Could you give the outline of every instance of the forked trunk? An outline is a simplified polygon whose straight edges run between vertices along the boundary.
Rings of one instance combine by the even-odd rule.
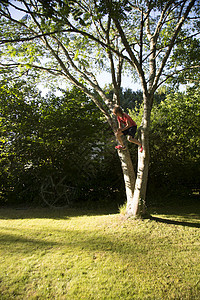
[[[150,116],[150,99],[144,96],[144,111],[142,125],[140,131],[140,135],[141,135],[140,139],[142,143],[144,149],[142,153],[138,152],[138,160],[137,177],[136,179],[134,192],[133,199],[130,205],[127,205],[127,209],[126,212],[128,216],[139,217],[143,217],[146,213],[146,205],[145,205],[148,174],[150,156],[149,153],[149,138]]]

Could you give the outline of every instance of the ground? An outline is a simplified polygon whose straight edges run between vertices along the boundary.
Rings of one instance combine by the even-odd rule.
[[[60,210],[38,209],[27,209],[21,210],[4,208],[0,210],[0,289],[1,299],[85,299],[135,299],[140,300],[149,299],[200,299],[200,259],[199,255],[200,247],[199,229],[200,225],[200,205],[194,204],[181,207],[165,207],[152,209],[152,219],[140,220],[125,219],[118,213],[95,211]]]

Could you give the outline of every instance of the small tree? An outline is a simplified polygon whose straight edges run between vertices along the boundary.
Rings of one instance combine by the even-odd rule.
[[[145,199],[148,175],[149,155],[149,138],[150,118],[154,93],[159,86],[173,74],[180,73],[181,69],[171,68],[172,72],[167,71],[172,64],[171,57],[181,32],[185,39],[194,34],[189,26],[190,21],[193,27],[199,30],[199,25],[194,15],[199,13],[199,2],[194,0],[188,1],[134,1],[93,0],[88,2],[74,0],[66,2],[61,0],[57,1],[31,0],[27,1],[19,1],[24,5],[20,8],[10,1],[2,1],[27,14],[20,21],[13,18],[8,6],[1,7],[0,12],[2,17],[1,22],[3,38],[2,43],[9,46],[4,48],[3,56],[4,60],[7,52],[13,58],[1,63],[2,67],[9,67],[34,68],[47,71],[55,76],[61,76],[84,91],[94,102],[103,113],[114,132],[117,128],[112,113],[112,108],[119,103],[119,96],[123,66],[129,68],[134,76],[139,78],[143,92],[143,116],[140,133],[140,137],[145,151],[139,153],[137,177],[136,180],[130,155],[128,151],[118,152],[121,161],[127,196],[127,215],[140,216],[145,213]],[[113,88],[113,97],[111,101],[107,96],[96,79],[96,67],[106,68],[111,73]],[[183,34],[184,24],[188,26]],[[188,15],[193,12],[191,20]],[[18,59],[21,54],[24,59]],[[91,89],[95,90],[94,94]]]

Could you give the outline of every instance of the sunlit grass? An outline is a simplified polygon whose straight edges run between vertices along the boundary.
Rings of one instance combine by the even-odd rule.
[[[2,209],[0,213],[0,232],[1,236],[0,243],[0,299],[118,299],[200,299],[200,281],[199,272],[200,268],[199,211],[193,206],[193,210],[177,213],[173,211],[164,214],[165,210],[153,215],[161,219],[149,220],[125,220],[118,214],[88,214],[82,212],[66,211],[39,210],[35,209],[22,211]],[[164,218],[175,222],[166,225]]]

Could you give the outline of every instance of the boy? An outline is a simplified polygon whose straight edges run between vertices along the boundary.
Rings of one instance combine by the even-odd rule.
[[[113,115],[114,113],[117,117],[119,127],[115,135],[118,140],[120,144],[114,148],[125,150],[126,148],[123,142],[122,137],[123,135],[128,136],[128,141],[136,144],[141,147],[139,151],[142,152],[143,150],[142,144],[136,139],[134,137],[137,129],[137,125],[136,124],[129,115],[123,112],[120,106],[115,106],[113,110]],[[124,127],[122,127],[122,125],[123,123]]]

